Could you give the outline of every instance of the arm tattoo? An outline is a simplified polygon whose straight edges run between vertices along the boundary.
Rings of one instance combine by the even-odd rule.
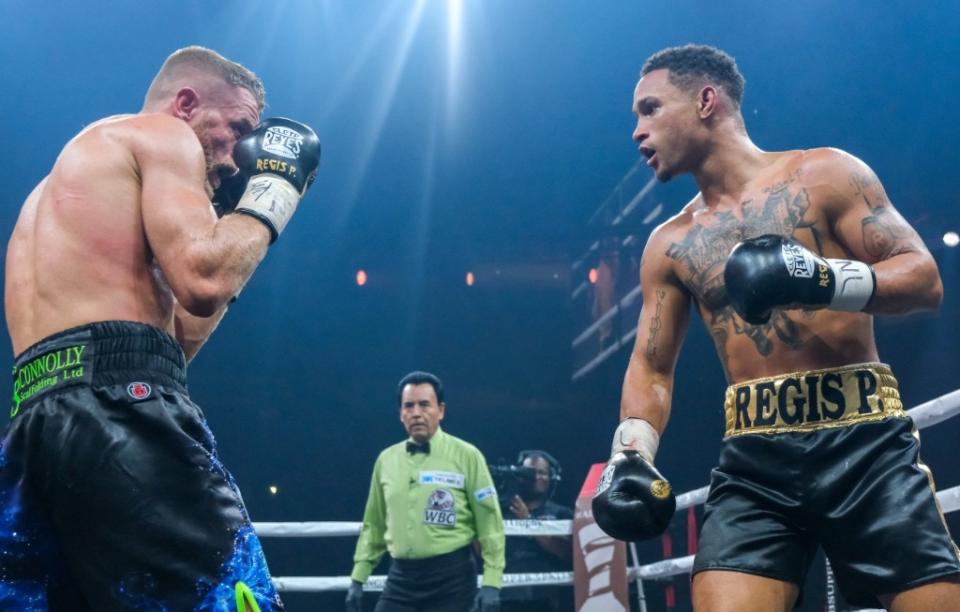
[[[657,288],[656,292],[657,300],[653,317],[650,325],[650,329],[646,352],[648,358],[656,357],[657,347],[656,339],[662,327],[662,306],[666,291]]]
[[[908,236],[906,231],[887,221],[888,215],[886,209],[880,208],[875,210],[877,214],[864,217],[861,222],[862,226],[862,237],[865,250],[871,256],[881,260],[886,259],[902,252],[909,250],[899,240]]]
[[[882,260],[903,252],[911,250],[909,245],[899,242],[911,236],[911,232],[890,216],[889,202],[878,180],[860,173],[853,173],[848,180],[854,189],[854,195],[860,196],[871,213],[861,219],[862,237],[865,250],[872,257]]]
[[[854,190],[854,195],[859,196],[863,199],[868,209],[873,210],[878,206],[870,200],[877,201],[882,200],[882,195],[878,196],[877,192],[879,189],[879,181],[859,172],[854,172],[849,178],[849,182]]]

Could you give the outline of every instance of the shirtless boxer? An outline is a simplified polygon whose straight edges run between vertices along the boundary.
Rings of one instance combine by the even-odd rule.
[[[652,464],[670,410],[675,364],[694,304],[711,334],[730,385],[726,395],[726,431],[718,468],[714,469],[693,574],[693,602],[698,611],[791,610],[817,545],[824,546],[843,594],[855,605],[883,605],[892,610],[960,610],[960,559],[939,510],[929,472],[920,461],[918,433],[903,409],[892,372],[879,361],[873,333],[872,314],[898,314],[938,308],[943,290],[937,267],[918,235],[892,206],[874,172],[858,158],[832,148],[765,153],[747,135],[740,108],[744,81],[731,57],[712,47],[691,45],[659,51],[646,61],[634,92],[635,142],[660,181],[691,172],[701,192],[679,213],[651,233],[639,268],[644,302],[622,392],[621,421],[594,506],[597,522],[610,534],[626,540],[662,533],[673,511],[673,493]]]
[[[172,53],[153,80],[139,114],[109,117],[86,127],[64,147],[52,169],[26,199],[7,249],[5,310],[15,358],[12,416],[0,448],[0,610],[276,610],[282,608],[236,484],[218,459],[213,438],[200,411],[186,393],[186,365],[221,320],[227,303],[237,295],[284,227],[313,178],[320,156],[318,137],[307,126],[285,119],[259,120],[264,103],[263,84],[252,72],[208,49],[193,46]],[[218,218],[210,201],[223,179],[234,175],[244,189],[232,213]]]

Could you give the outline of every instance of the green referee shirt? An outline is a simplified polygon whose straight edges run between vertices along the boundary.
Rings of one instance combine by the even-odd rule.
[[[503,522],[494,486],[484,457],[476,447],[438,429],[429,442],[431,452],[410,454],[406,450],[406,441],[391,446],[381,452],[375,463],[361,531],[356,548],[351,579],[364,583],[386,550],[395,559],[417,559],[431,557],[451,552],[479,539],[484,565],[482,585],[500,587],[505,564],[505,539]]]

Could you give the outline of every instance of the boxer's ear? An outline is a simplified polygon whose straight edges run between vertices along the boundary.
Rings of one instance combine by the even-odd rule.
[[[174,100],[174,111],[176,116],[185,120],[189,120],[198,111],[200,104],[199,93],[191,87],[183,87],[177,91]]]
[[[698,94],[698,113],[701,119],[707,119],[716,112],[719,102],[719,92],[714,86],[708,85],[702,88]]]

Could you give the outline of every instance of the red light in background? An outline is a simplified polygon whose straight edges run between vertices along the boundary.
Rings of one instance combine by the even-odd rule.
[[[595,268],[590,268],[588,275],[589,282],[592,284],[596,284],[598,277],[598,270]]]
[[[363,269],[359,269],[356,274],[356,284],[359,286],[364,286],[368,279],[367,273]]]
[[[468,271],[466,275],[466,282],[467,286],[473,286],[475,281],[475,279],[474,275],[472,271]]]

